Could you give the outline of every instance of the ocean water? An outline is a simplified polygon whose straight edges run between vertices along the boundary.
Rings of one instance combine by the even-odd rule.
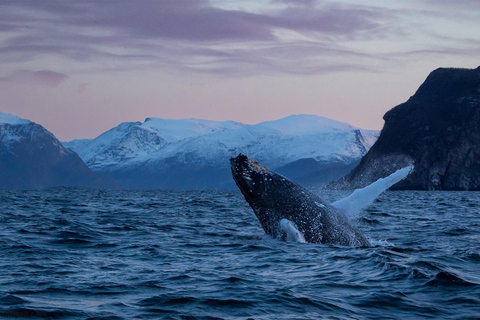
[[[480,319],[480,192],[386,192],[354,221],[371,240],[374,248],[357,248],[340,246],[285,242],[266,236],[250,208],[239,191],[101,191],[62,188],[43,191],[0,191],[0,318],[65,319]],[[332,202],[343,195],[331,191],[322,196]]]

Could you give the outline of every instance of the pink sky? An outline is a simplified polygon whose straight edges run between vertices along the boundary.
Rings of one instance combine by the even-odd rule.
[[[0,111],[14,114],[41,124],[63,141],[81,138],[92,138],[124,121],[142,121],[147,117],[174,118],[197,118],[255,123],[301,113],[321,115],[367,129],[382,129],[384,112],[408,99],[431,71],[439,67],[459,67],[474,68],[480,65],[480,0],[446,0],[362,1],[360,6],[358,1],[289,0],[239,1],[174,0],[146,1],[11,1],[0,3],[0,93],[2,100]]]

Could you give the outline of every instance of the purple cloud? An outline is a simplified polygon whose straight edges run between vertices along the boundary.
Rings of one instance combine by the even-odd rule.
[[[312,7],[318,2],[314,0],[271,0],[272,3],[277,4],[283,4],[291,6],[305,6]]]
[[[392,38],[408,37],[399,33],[407,31],[393,24],[408,15],[408,11],[336,2],[305,0],[272,0],[266,4],[264,10],[255,12],[222,9],[205,0],[124,1],[120,2],[86,0],[82,1],[5,1],[0,4],[0,30],[7,29],[11,36],[0,42],[0,63],[10,63],[31,61],[45,56],[66,58],[86,65],[92,70],[140,68],[144,66],[162,68],[166,67],[194,72],[206,72],[229,75],[253,74],[263,72],[319,74],[336,70],[376,69],[369,67],[374,60],[382,62],[387,59],[385,55],[374,50],[357,49],[353,46],[342,44],[349,41],[362,42],[383,40],[392,41]],[[462,3],[474,3],[470,0],[461,0]]]
[[[34,71],[20,70],[22,71],[17,71],[5,77],[1,78],[0,80],[4,81],[13,82],[18,82],[33,85],[47,86],[48,87],[55,88],[68,79],[68,76],[64,74],[48,70]]]
[[[467,10],[472,9],[480,9],[480,2],[477,0],[458,0],[454,1],[448,0],[421,0],[421,2],[425,2],[427,4],[432,6],[443,7],[447,7],[450,9],[454,9],[458,10],[467,9]]]
[[[312,1],[306,0],[281,9],[273,7],[263,13],[220,9],[203,0],[174,0],[114,3],[107,1],[58,2],[26,1],[5,1],[1,4],[0,19],[12,30],[16,30],[17,34],[0,43],[0,62],[25,62],[46,56],[63,57],[82,63],[99,63],[98,69],[138,67],[137,61],[159,67],[168,67],[196,72],[222,73],[227,75],[254,74],[256,69],[268,72],[290,72],[297,73],[327,70],[325,63],[318,61],[334,52],[342,56],[357,56],[357,52],[343,48],[337,44],[337,40],[364,38],[366,33],[373,33],[377,38],[381,25],[390,18],[386,11],[368,7],[314,6]],[[282,30],[310,36],[313,41],[286,41],[277,33]]]
[[[30,22],[35,26],[35,20],[45,23],[57,23],[83,27],[91,29],[106,28],[123,32],[131,36],[134,35],[143,38],[167,38],[194,41],[206,41],[230,39],[271,39],[272,35],[269,26],[257,19],[257,15],[239,11],[222,10],[209,6],[208,2],[199,0],[168,0],[164,1],[128,2],[117,3],[105,1],[87,1],[77,2],[21,1],[6,2],[4,6],[16,12],[19,8],[35,10],[40,13]],[[54,15],[53,19],[42,17],[41,13]],[[2,18],[6,15],[2,14]]]
[[[136,35],[141,39],[154,38],[177,39],[195,42],[202,41],[263,41],[275,39],[274,28],[285,28],[298,31],[305,30],[328,33],[357,33],[378,26],[378,22],[373,21],[383,17],[372,9],[350,9],[330,7],[323,7],[319,9],[305,8],[289,8],[282,10],[271,11],[264,14],[233,10],[227,10],[211,7],[207,1],[193,0],[173,0],[138,2],[124,2],[120,4],[107,1],[87,1],[78,2],[18,1],[8,1],[3,4],[9,13],[0,14],[1,18],[17,24],[17,28],[22,28],[26,22],[34,26],[39,23],[44,24],[84,27],[93,31],[98,28],[104,28],[116,31],[120,30],[131,36]],[[24,11],[18,9],[29,9],[39,12],[36,16],[21,16]],[[11,19],[12,14],[25,19]],[[302,1],[308,3],[312,1]]]

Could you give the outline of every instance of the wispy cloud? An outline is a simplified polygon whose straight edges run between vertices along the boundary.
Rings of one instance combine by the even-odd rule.
[[[4,77],[0,78],[0,81],[15,82],[26,84],[44,86],[54,88],[58,87],[63,82],[68,79],[68,75],[48,70],[32,71],[25,70],[21,70],[12,73]]]
[[[434,7],[453,8],[457,10],[468,9],[466,10],[476,9],[480,9],[480,2],[477,0],[458,0],[454,1],[446,0],[420,0],[420,2],[423,2],[429,5]]]
[[[86,0],[77,2],[65,1],[3,1],[0,5],[0,29],[8,34],[0,44],[0,63],[24,62],[45,57],[59,57],[86,64],[97,63],[96,67],[113,69],[148,67],[169,67],[174,69],[230,75],[249,75],[261,72],[311,74],[349,70],[375,70],[373,61],[382,63],[389,48],[377,47],[389,42],[404,38],[419,31],[402,27],[408,26],[404,19],[407,11],[389,8],[385,6],[364,6],[346,2],[271,0],[265,2],[263,10],[230,10],[217,7],[205,0],[124,1],[120,2]],[[376,47],[358,46],[358,43],[368,43],[376,40]],[[466,5],[473,6],[475,1],[461,0]],[[405,48],[404,52],[410,52],[413,48]],[[448,0],[439,2],[448,5]]]

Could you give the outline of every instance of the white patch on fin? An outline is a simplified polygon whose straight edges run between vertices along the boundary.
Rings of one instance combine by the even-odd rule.
[[[304,237],[302,233],[296,228],[295,224],[287,219],[281,219],[280,224],[281,229],[283,229],[286,233],[287,237],[287,241],[293,241],[297,242],[304,243],[306,242]]]
[[[393,185],[402,180],[413,170],[413,166],[409,166],[398,170],[389,176],[379,179],[368,186],[364,187],[365,188],[355,190],[351,195],[332,204],[332,206],[346,213],[349,217],[353,217],[359,214],[363,209],[367,207],[382,193]]]
[[[326,208],[325,205],[322,204],[317,202],[316,200],[315,203],[318,207],[325,208]]]

